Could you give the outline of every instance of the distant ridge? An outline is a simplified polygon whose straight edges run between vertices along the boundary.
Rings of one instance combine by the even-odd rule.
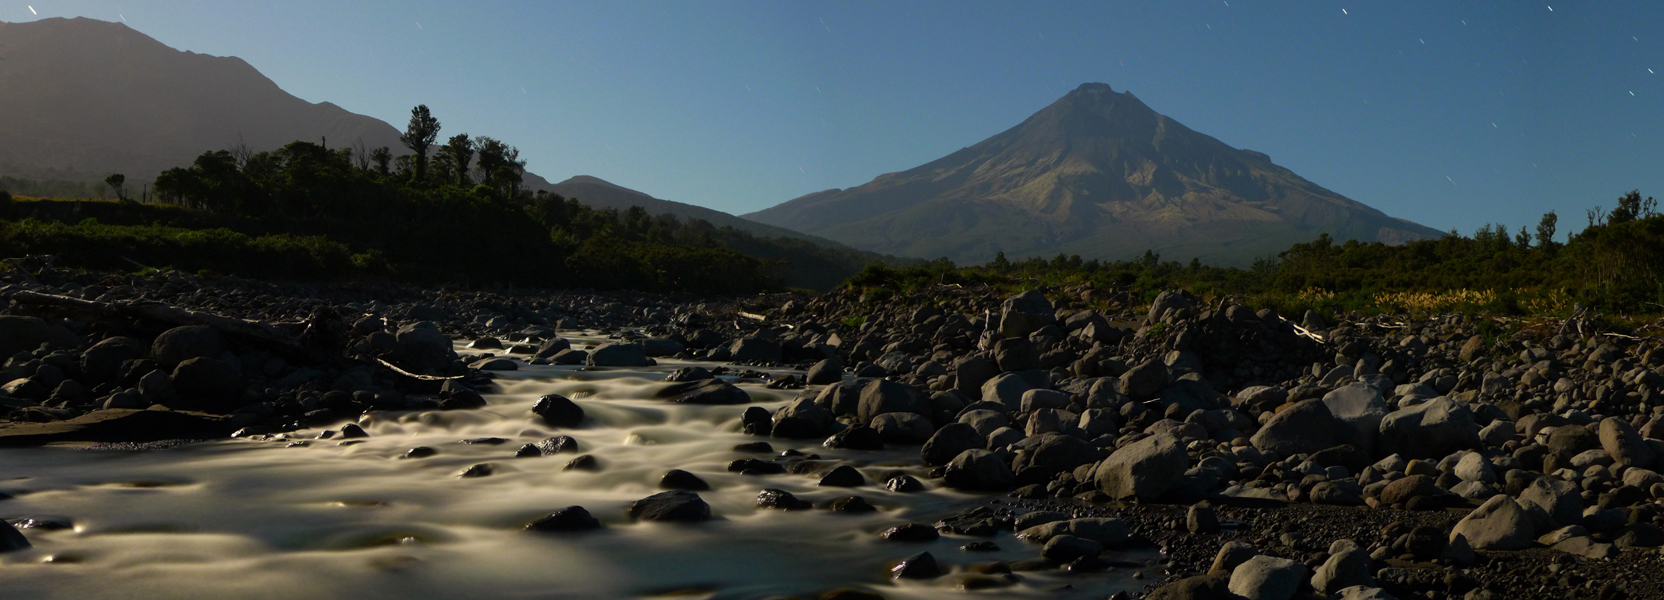
[[[655,198],[647,194],[620,186],[593,176],[578,175],[556,184],[533,186],[537,189],[545,189],[569,198],[574,198],[587,205],[599,208],[612,208],[622,211],[637,205],[652,214],[672,214],[684,219],[701,219],[719,227],[730,227],[759,236],[792,238],[835,247],[844,247],[839,243],[831,240],[781,227],[760,223],[715,210],[694,205]]]
[[[982,263],[1002,252],[1010,258],[1072,254],[1086,258],[1123,259],[1154,249],[1165,258],[1241,266],[1327,232],[1335,238],[1394,244],[1441,235],[1439,231],[1386,214],[1307,181],[1258,152],[1233,148],[1152,110],[1130,93],[1116,93],[1106,84],[1088,82],[1011,129],[920,167],[880,176],[860,187],[816,192],[742,217],[830,238],[864,250],[921,258],[948,257],[960,263]]]

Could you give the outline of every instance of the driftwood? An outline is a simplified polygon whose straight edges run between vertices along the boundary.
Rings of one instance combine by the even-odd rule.
[[[426,381],[438,381],[459,380],[467,378],[467,375],[453,376],[438,376],[424,375],[412,373],[401,368],[388,361],[378,357],[360,357],[365,358],[393,371],[403,376]]]
[[[15,304],[45,308],[78,315],[108,319],[133,319],[177,326],[206,325],[236,338],[296,354],[306,352],[298,339],[287,334],[270,324],[190,310],[159,302],[109,303],[21,290],[10,297]]]
[[[766,321],[767,317],[764,315],[751,313],[743,311],[737,311],[739,316],[750,319],[758,321]]]
[[[1321,343],[1325,342],[1325,338],[1316,333],[1310,331],[1286,319],[1283,320],[1290,325],[1294,329],[1297,334],[1315,341]]]

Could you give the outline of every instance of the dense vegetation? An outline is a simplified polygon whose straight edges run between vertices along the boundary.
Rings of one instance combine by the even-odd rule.
[[[1013,289],[1038,283],[1052,285],[1089,284],[1096,288],[1124,291],[1128,302],[1148,301],[1162,289],[1185,288],[1203,295],[1230,295],[1292,315],[1311,308],[1323,313],[1403,311],[1414,312],[1462,311],[1506,315],[1565,315],[1579,305],[1617,314],[1655,314],[1664,310],[1664,215],[1656,215],[1654,201],[1634,191],[1625,194],[1610,213],[1591,209],[1588,228],[1557,241],[1558,218],[1553,212],[1543,216],[1534,232],[1487,224],[1469,237],[1452,232],[1440,238],[1397,246],[1351,241],[1337,243],[1326,235],[1257,261],[1250,269],[1221,268],[1166,260],[1148,252],[1138,260],[1102,261],[1070,256],[1010,261],[1001,255],[986,265],[962,268],[944,260],[900,268],[872,265],[848,281],[851,286],[900,292],[934,284],[981,284]]]
[[[457,135],[436,146],[439,124],[424,107],[416,107],[405,140],[413,154],[396,158],[389,149],[334,149],[298,141],[274,151],[256,153],[236,149],[202,153],[192,165],[162,172],[148,194],[156,203],[133,202],[122,176],[107,178],[103,191],[118,201],[6,201],[0,232],[0,254],[54,254],[65,264],[93,268],[131,268],[142,265],[263,277],[314,279],[383,278],[422,283],[505,284],[733,294],[795,286],[828,289],[855,272],[875,255],[781,238],[760,238],[739,230],[632,210],[593,209],[574,200],[521,187],[525,166],[514,147],[492,138]],[[30,191],[75,190],[20,181]]]

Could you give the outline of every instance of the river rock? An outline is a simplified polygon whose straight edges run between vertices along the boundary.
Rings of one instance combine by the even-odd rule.
[[[1026,380],[1015,373],[1004,373],[991,378],[982,385],[980,392],[981,401],[997,403],[1005,407],[1006,411],[1020,410],[1023,395],[1035,387]]]
[[[665,473],[660,480],[659,487],[663,489],[695,491],[701,491],[710,489],[708,483],[692,473],[678,469],[673,469]]]
[[[97,343],[82,353],[79,362],[82,373],[94,383],[111,382],[116,381],[122,374],[122,365],[127,361],[144,357],[148,349],[144,343],[139,340],[128,337],[111,337]]]
[[[1598,435],[1601,446],[1612,459],[1619,464],[1630,467],[1650,467],[1656,457],[1652,449],[1629,423],[1615,417],[1609,417],[1599,422]]]
[[[779,342],[765,338],[755,337],[744,337],[734,340],[729,346],[730,360],[738,362],[765,363],[779,363],[782,359],[782,348]]]
[[[1166,365],[1161,360],[1151,359],[1128,370],[1120,376],[1119,392],[1136,400],[1146,400],[1151,398],[1168,386],[1170,374]]]
[[[79,337],[59,325],[47,322],[35,317],[8,315],[0,315],[0,357],[9,357],[23,351],[33,351],[45,343],[60,348],[77,348],[81,342]],[[218,356],[218,349],[211,355]],[[171,367],[176,361],[167,365]]]
[[[808,439],[825,437],[829,432],[835,418],[829,411],[817,404],[813,398],[800,397],[775,412],[772,417],[773,423],[771,434],[775,437],[791,439]]]
[[[1187,469],[1189,459],[1180,440],[1173,436],[1164,434],[1149,437],[1115,450],[1110,456],[1099,463],[1095,470],[1095,481],[1098,489],[1116,499],[1137,498],[1143,500],[1153,500],[1170,490]]]
[[[590,350],[586,360],[586,366],[621,367],[639,367],[649,365],[648,359],[642,347],[635,343],[606,343]]]
[[[450,339],[443,334],[433,322],[421,321],[400,327],[397,331],[396,336],[398,361],[410,369],[418,371],[441,369],[449,362],[454,353]]]
[[[1329,557],[1314,573],[1310,581],[1313,588],[1322,595],[1336,595],[1341,589],[1356,586],[1373,586],[1377,583],[1371,569],[1372,560],[1367,552],[1349,540],[1340,540],[1335,544],[1340,546],[1338,553],[1332,550]]]
[[[928,415],[930,411],[927,399],[915,389],[905,384],[888,380],[876,380],[864,387],[860,394],[856,417],[862,422],[869,423],[879,415],[887,413],[911,413],[919,415]]]
[[[1325,403],[1317,399],[1308,399],[1294,404],[1277,413],[1249,439],[1254,447],[1262,452],[1275,452],[1280,456],[1286,457],[1298,454],[1310,454],[1337,445],[1339,441],[1337,422]]]
[[[1082,439],[1062,434],[1048,433],[1028,438],[1035,443],[1019,450],[1012,464],[1013,471],[1021,472],[1032,467],[1050,475],[1073,470],[1080,465],[1093,463],[1103,459],[1103,451]]]
[[[1322,401],[1342,427],[1347,442],[1359,447],[1367,453],[1372,453],[1381,422],[1388,412],[1388,407],[1380,390],[1370,385],[1362,383],[1353,383],[1331,391],[1323,396]]]
[[[1055,320],[1055,311],[1050,301],[1040,291],[1030,290],[1009,298],[1002,303],[1000,325],[1000,333],[1006,338],[1024,338],[1043,327],[1052,324]]]
[[[806,380],[807,385],[821,385],[835,383],[842,380],[843,374],[843,368],[838,358],[828,358],[820,361],[811,367],[807,373]]]
[[[1414,497],[1436,497],[1444,492],[1429,475],[1411,475],[1393,481],[1380,491],[1379,498],[1383,503],[1390,505],[1402,505]]]
[[[1531,546],[1535,536],[1531,516],[1515,500],[1505,495],[1497,495],[1492,497],[1457,523],[1450,533],[1452,539],[1458,536],[1466,537],[1470,546],[1476,550],[1514,550]]]
[[[660,390],[655,396],[675,404],[714,405],[732,405],[747,404],[751,402],[751,398],[745,391],[726,381],[714,378],[673,384]]]
[[[1578,523],[1582,520],[1584,507],[1580,486],[1549,475],[1535,478],[1518,497],[1519,504],[1531,514],[1537,530],[1547,531]]]
[[[578,426],[586,416],[584,410],[572,400],[557,394],[551,394],[540,397],[534,404],[531,410],[544,422],[552,427],[563,428],[570,428]]]
[[[593,530],[601,527],[601,523],[581,506],[568,506],[536,520],[524,527],[527,531],[544,532],[575,532]]]
[[[242,384],[239,374],[229,365],[219,359],[204,357],[187,358],[179,363],[170,377],[178,394],[201,401],[213,412],[228,412],[241,404]]]
[[[684,490],[673,490],[655,494],[634,502],[627,508],[627,515],[634,520],[661,522],[695,522],[706,521],[711,518],[711,507],[695,492]]]
[[[963,452],[949,462],[944,473],[944,480],[947,485],[959,489],[981,491],[996,491],[1010,488],[1015,482],[1015,477],[1006,462],[993,452],[981,449],[971,449]]]
[[[8,522],[0,520],[0,553],[9,552],[26,549],[33,547],[27,538],[12,525]]]
[[[929,419],[920,414],[905,412],[890,412],[881,414],[873,418],[869,425],[873,429],[878,432],[881,440],[888,444],[921,444],[929,440],[936,430]]]
[[[1216,574],[1212,575],[1201,575],[1180,579],[1154,590],[1147,596],[1145,600],[1241,600],[1241,596],[1234,595],[1228,588],[1229,577],[1225,574]]]
[[[1447,397],[1438,397],[1424,403],[1390,413],[1382,419],[1377,442],[1378,455],[1398,454],[1406,458],[1441,458],[1457,450],[1481,448],[1477,426],[1472,412],[1466,407]]]
[[[1065,564],[1082,557],[1095,557],[1104,550],[1104,546],[1098,542],[1066,534],[1056,536],[1047,541],[1041,551],[1041,558],[1056,564]]]
[[[1306,569],[1304,565],[1292,560],[1260,555],[1250,559],[1235,568],[1230,578],[1228,589],[1233,593],[1250,600],[1290,600],[1306,577]]]
[[[985,448],[986,441],[972,426],[961,422],[956,422],[944,426],[936,431],[921,449],[921,456],[926,463],[935,466],[946,465],[966,450]]]
[[[940,576],[942,572],[935,558],[928,552],[923,552],[907,557],[895,565],[890,572],[894,579],[930,579]]]
[[[188,359],[202,357],[217,357],[225,350],[222,335],[215,328],[205,325],[193,325],[172,328],[159,335],[152,344],[151,355],[158,364],[171,368]]]

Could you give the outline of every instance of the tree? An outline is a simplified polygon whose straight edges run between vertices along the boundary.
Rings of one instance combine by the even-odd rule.
[[[481,174],[481,183],[512,196],[518,193],[519,186],[523,179],[525,161],[519,159],[517,149],[493,138],[481,136],[474,139],[478,154],[478,170]]]
[[[1551,211],[1542,216],[1537,228],[1536,238],[1538,247],[1547,250],[1552,250],[1557,243],[1554,241],[1557,225],[1558,218],[1555,212]]]
[[[1618,199],[1617,206],[1607,216],[1606,223],[1611,224],[1618,224],[1631,222],[1652,216],[1653,209],[1656,204],[1654,198],[1648,197],[1644,201],[1637,190],[1633,190]]]
[[[464,133],[449,138],[448,142],[440,149],[440,153],[449,158],[450,165],[454,172],[456,185],[460,187],[468,187],[471,183],[469,179],[469,169],[475,153],[475,140]]]
[[[406,132],[400,136],[400,141],[414,153],[414,180],[425,181],[428,160],[427,153],[435,141],[440,130],[440,122],[432,116],[426,104],[413,107]]]
[[[126,200],[125,189],[124,185],[125,175],[118,173],[109,176],[104,181],[114,192],[119,200]]]
[[[370,158],[376,164],[376,169],[380,175],[385,176],[390,173],[390,166],[393,157],[389,148],[385,146],[374,149],[370,154]]]

